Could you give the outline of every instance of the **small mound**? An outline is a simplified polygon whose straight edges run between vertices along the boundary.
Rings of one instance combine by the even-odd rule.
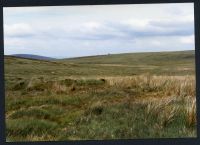
[[[24,89],[26,85],[26,81],[22,80],[19,81],[15,83],[17,84],[14,84],[14,86],[12,88],[13,91],[20,90]]]
[[[32,78],[29,82],[26,89],[29,91],[34,91],[32,90],[40,91],[44,91],[47,86],[46,85],[44,81],[44,79],[40,78]]]
[[[100,80],[94,79],[88,79],[86,80],[76,80],[75,83],[76,85],[81,86],[96,86],[105,84],[106,80],[105,82],[105,79],[98,79]]]

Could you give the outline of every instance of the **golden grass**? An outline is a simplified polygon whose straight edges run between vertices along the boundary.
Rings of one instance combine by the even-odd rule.
[[[59,94],[60,93],[66,92],[67,91],[67,87],[64,85],[59,84],[58,82],[54,82],[52,86],[52,89],[54,92]]]
[[[171,95],[180,96],[191,96],[195,97],[196,94],[195,89],[196,88],[195,77],[193,76],[157,76],[143,75],[139,75],[141,76],[125,77],[111,77],[103,78],[109,82],[107,83],[111,86],[122,87],[137,87],[141,88],[143,87],[158,88],[162,89],[166,96],[173,96]]]
[[[185,112],[187,117],[187,124],[188,126],[192,126],[196,125],[197,121],[196,110],[196,98],[187,97],[186,100]]]

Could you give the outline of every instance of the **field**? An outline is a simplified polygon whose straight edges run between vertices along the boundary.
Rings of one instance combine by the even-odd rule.
[[[6,101],[6,131],[7,141],[52,141],[75,140],[81,140],[122,139],[166,138],[196,137],[196,121],[195,60],[194,51],[182,51],[178,52],[135,53],[119,54],[111,54],[99,56],[82,57],[47,61],[41,60],[26,59],[9,56],[5,56],[5,79]]]

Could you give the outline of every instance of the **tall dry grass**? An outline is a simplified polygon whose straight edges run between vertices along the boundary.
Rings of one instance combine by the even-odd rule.
[[[184,113],[184,118],[183,122],[184,120],[189,128],[190,127],[195,126],[197,122],[196,115],[196,88],[195,77],[193,76],[160,76],[140,75],[142,76],[126,77],[114,77],[106,78],[107,81],[110,86],[113,86],[121,88],[131,88],[148,89],[150,90],[148,91],[159,92],[160,96],[159,95],[157,99],[149,98],[145,98],[145,100],[140,102],[141,103],[145,103],[147,104],[146,113],[146,119],[147,121],[150,117],[155,116],[159,121],[156,127],[161,129],[161,128],[165,127],[173,121],[177,115],[177,114]]]
[[[196,88],[195,77],[193,76],[157,76],[143,75],[139,75],[141,76],[127,77],[109,77],[105,78],[110,86],[113,86],[121,88],[127,87],[132,88],[144,88],[142,89],[148,88],[156,91],[163,91],[166,97],[167,96],[173,96],[171,95],[178,96],[191,96],[195,97],[196,94],[195,89]]]
[[[187,121],[187,125],[189,126],[193,126],[196,125],[197,121],[196,110],[196,98],[187,97],[186,99],[185,112],[185,113],[187,117],[186,116],[187,120],[185,121]]]

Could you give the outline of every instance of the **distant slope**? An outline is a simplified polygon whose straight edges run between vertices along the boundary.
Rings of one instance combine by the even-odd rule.
[[[62,59],[63,62],[67,62],[81,64],[119,64],[138,65],[170,65],[185,64],[190,63],[188,64],[194,63],[195,57],[195,52],[194,50],[190,50],[188,51],[184,51],[164,52],[156,52],[136,53],[131,53],[117,54],[103,55],[95,56],[81,57],[65,59]]]
[[[4,56],[5,64],[5,69],[7,74],[14,75],[22,75],[28,77],[37,75],[39,76],[43,75],[48,76],[60,77],[73,76],[77,77],[84,76],[126,76],[139,75],[149,73],[153,75],[168,75],[172,76],[177,75],[195,75],[195,51],[181,51],[179,52],[164,52],[142,53],[136,53],[116,54],[96,56],[62,59],[57,59],[52,61],[46,60],[30,59],[13,56]]]
[[[36,55],[28,54],[12,54],[14,55],[9,55],[12,56],[22,58],[30,59],[43,60],[55,60],[55,58],[48,57]]]

